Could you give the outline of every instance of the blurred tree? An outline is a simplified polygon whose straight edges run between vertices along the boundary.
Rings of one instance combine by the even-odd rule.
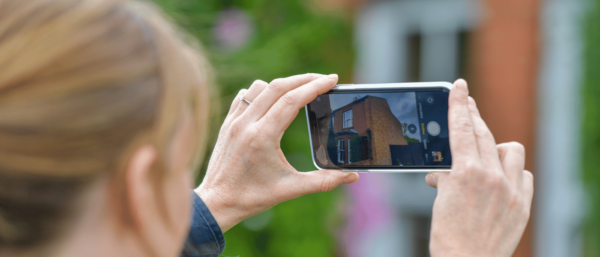
[[[275,78],[310,72],[327,74],[338,73],[343,83],[350,80],[353,66],[352,21],[344,12],[316,12],[307,4],[311,1],[293,0],[207,0],[201,1],[179,0],[154,0],[183,28],[202,41],[206,53],[216,71],[216,80],[221,97],[217,109],[220,113],[213,123],[212,138],[216,140],[216,134],[233,98],[240,89],[249,87],[255,79],[270,81]],[[255,256],[337,256],[334,229],[340,226],[342,217],[336,209],[342,196],[339,190],[329,193],[310,195],[281,204],[259,217],[245,221],[248,225],[240,224],[226,233],[227,246],[224,255],[248,257]],[[281,147],[291,164],[299,170],[306,171],[315,169],[311,159],[306,120],[302,110],[283,137]],[[253,221],[267,226],[251,225]]]
[[[586,233],[585,248],[585,256],[600,256],[600,100],[600,10],[600,0],[593,0],[587,17],[585,35],[586,42],[585,53],[585,75],[582,95],[583,101],[583,112],[582,151],[583,174],[590,202],[590,209],[587,224],[584,229]]]

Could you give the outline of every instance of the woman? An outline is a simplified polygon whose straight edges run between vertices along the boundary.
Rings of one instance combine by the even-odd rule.
[[[0,256],[197,256],[216,256],[222,252],[225,244],[222,233],[244,219],[282,202],[305,194],[326,191],[358,180],[358,174],[333,171],[297,172],[286,160],[279,147],[281,136],[303,106],[337,84],[337,75],[306,74],[267,82],[257,81],[234,101],[223,125],[203,183],[193,191],[189,171],[203,160],[194,158],[202,155],[207,130],[210,74],[207,62],[152,6],[144,2],[109,0],[0,0]],[[528,219],[533,187],[531,174],[523,170],[524,150],[516,143],[496,146],[493,137],[481,119],[463,81],[458,81],[450,99],[451,142],[455,161],[452,174],[429,174],[428,183],[439,188],[433,215],[431,250],[433,256],[509,256],[517,245]]]

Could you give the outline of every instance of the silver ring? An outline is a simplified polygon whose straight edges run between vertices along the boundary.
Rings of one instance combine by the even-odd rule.
[[[249,106],[251,103],[250,101],[244,98],[244,96],[239,96],[239,100],[246,102]]]

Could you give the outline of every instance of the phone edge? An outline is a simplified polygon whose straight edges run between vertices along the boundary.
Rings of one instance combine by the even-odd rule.
[[[387,89],[410,88],[436,88],[441,87],[449,89],[447,90],[452,90],[453,84],[448,82],[439,81],[441,82],[424,82],[402,83],[391,83],[369,84],[339,84],[327,92],[369,89]],[[338,169],[347,172],[372,173],[418,173],[441,172],[451,172],[451,169],[432,169],[428,168],[426,169]],[[308,103],[305,107],[305,110],[307,122],[309,142],[310,143],[311,157],[314,166],[319,170],[326,170],[316,164],[311,135],[312,134],[308,110]]]

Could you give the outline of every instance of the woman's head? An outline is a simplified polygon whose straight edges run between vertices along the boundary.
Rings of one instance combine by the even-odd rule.
[[[190,163],[202,144],[208,113],[208,69],[206,61],[186,44],[173,28],[151,5],[136,1],[102,0],[0,0],[0,250],[16,252],[50,245],[67,237],[90,208],[90,197],[107,204],[108,214],[127,233],[135,234],[140,242],[156,253],[151,244],[157,238],[148,238],[147,233],[160,231],[172,237],[183,237],[189,214],[189,184],[186,173]],[[161,226],[147,225],[159,217]]]

